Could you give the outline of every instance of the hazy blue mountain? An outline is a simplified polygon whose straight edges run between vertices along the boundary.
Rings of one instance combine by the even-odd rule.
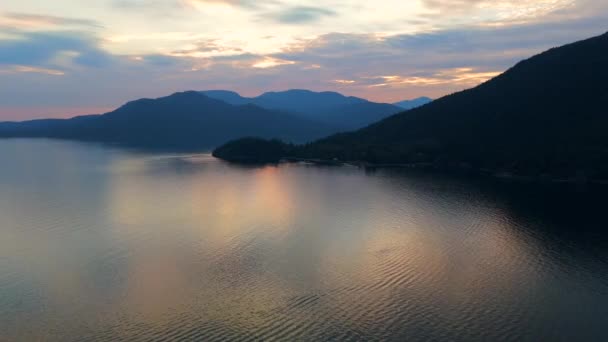
[[[445,170],[473,170],[480,172],[503,173],[542,178],[608,179],[608,34],[550,50],[520,63],[501,75],[477,87],[436,100],[427,105],[388,118],[356,132],[340,134],[303,146],[286,146],[282,149],[287,156],[369,162],[378,164],[422,164]],[[229,150],[219,148],[214,155],[228,159],[232,158],[232,151],[238,151],[238,157],[247,157],[247,149],[232,141]],[[257,154],[264,150],[264,145],[258,141],[255,148]],[[275,154],[279,149],[273,145],[266,145]]]
[[[225,90],[209,90],[201,92],[211,98],[217,99],[232,105],[240,105],[253,104],[254,102],[251,98],[243,97],[239,94],[237,92]]]
[[[393,105],[397,106],[405,110],[408,110],[420,107],[429,103],[433,101],[431,98],[425,97],[421,97],[414,99],[410,100],[406,100],[395,103]]]
[[[280,112],[264,109],[251,104],[236,106],[208,97],[198,92],[190,91],[156,99],[142,99],[130,102],[112,112],[102,115],[86,116],[63,120],[59,119],[39,120],[18,123],[12,122],[0,123],[0,137],[43,137],[104,142],[136,147],[170,149],[200,149],[211,148],[232,139],[249,136],[258,136],[296,142],[304,142],[336,132],[336,128],[327,125]]]
[[[295,89],[279,92],[268,92],[261,95],[255,99],[255,103],[266,108],[284,110],[302,113],[304,114],[322,111],[341,107],[341,106],[365,103],[369,101],[355,97],[348,97],[336,92],[315,92],[307,90]]]
[[[317,92],[295,89],[281,92],[269,92],[253,98],[245,98],[234,92],[218,90],[204,91],[205,95],[233,104],[251,103],[266,109],[281,111],[319,122],[323,122],[329,125],[340,128],[340,130],[351,130],[360,128],[399,112],[404,109],[390,104],[375,103],[356,97],[348,97],[335,92]]]

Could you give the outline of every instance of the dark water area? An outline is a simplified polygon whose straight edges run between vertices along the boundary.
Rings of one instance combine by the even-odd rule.
[[[400,170],[364,171],[356,168],[295,165],[244,167],[227,164],[206,155],[178,155],[139,153],[87,144],[41,140],[2,140],[0,148],[0,341],[171,341],[176,340],[239,341],[608,341],[608,190],[566,186],[544,186],[447,177]]]

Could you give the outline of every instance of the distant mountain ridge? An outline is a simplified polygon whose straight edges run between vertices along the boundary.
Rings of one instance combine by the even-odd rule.
[[[390,117],[358,131],[335,135],[304,146],[285,146],[281,149],[272,143],[272,154],[291,157],[364,162],[376,164],[395,164],[424,165],[443,170],[472,170],[476,172],[525,176],[539,179],[550,178],[608,179],[608,76],[608,33],[600,36],[549,50],[519,63],[501,75],[477,87],[444,97],[422,107]],[[248,151],[246,144],[236,141],[219,148],[213,154],[230,161],[245,157],[251,160],[258,156],[264,157],[264,143],[256,141],[256,151]]]
[[[268,110],[254,105],[232,105],[194,91],[187,91],[156,99],[142,99],[129,102],[114,111],[101,115],[82,116],[69,119],[53,119],[0,123],[0,138],[23,137],[40,137],[102,142],[141,148],[147,148],[177,150],[204,149],[212,148],[229,140],[249,136],[260,136],[302,143],[334,133],[339,130],[334,127],[277,111]]]
[[[403,111],[403,108],[389,104],[372,102],[361,98],[347,96],[334,92],[314,92],[309,90],[294,89],[280,92],[268,92],[256,97],[250,98],[244,97],[233,91],[219,90],[202,91],[202,93],[210,97],[218,99],[234,105],[253,104],[266,109],[281,111],[303,118],[320,122],[345,130],[351,130],[358,129],[397,113]]]
[[[201,92],[187,91],[156,99],[141,99],[129,102],[114,111],[101,115],[80,116],[69,119],[44,119],[21,122],[0,122],[0,138],[21,137],[40,137],[103,142],[138,147],[168,149],[205,149],[212,148],[233,139],[250,136],[278,139],[295,143],[307,142],[336,133],[363,127],[402,110],[396,106],[371,102],[361,98],[349,97],[333,92],[314,92],[306,90],[291,90],[280,92],[269,92],[255,98],[246,98],[233,91],[219,90]]]
[[[392,104],[399,107],[405,110],[409,110],[420,107],[429,103],[433,101],[433,99],[426,97],[421,97],[414,99],[410,100],[406,100],[394,103]]]

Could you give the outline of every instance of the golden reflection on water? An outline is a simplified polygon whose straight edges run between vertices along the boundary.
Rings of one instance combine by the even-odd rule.
[[[289,178],[280,174],[280,168],[269,167],[253,170],[248,174],[242,174],[243,179],[235,180],[230,170],[224,170],[229,174],[217,175],[211,178],[197,175],[193,177],[173,178],[170,182],[159,180],[158,175],[146,173],[147,163],[139,163],[139,167],[116,167],[121,170],[129,169],[132,173],[128,176],[119,175],[112,178],[108,199],[109,213],[116,223],[125,225],[136,224],[157,223],[164,220],[184,224],[195,223],[203,223],[207,226],[218,226],[224,229],[231,230],[238,228],[245,219],[260,221],[274,226],[288,225],[293,216],[293,196],[290,192],[292,188]]]
[[[467,233],[474,245],[452,246],[461,241],[448,239],[439,218],[422,216],[410,221],[384,222],[396,215],[416,213],[424,209],[415,201],[405,198],[406,208],[396,206],[390,189],[381,184],[359,184],[360,178],[327,186],[302,188],[302,179],[294,179],[294,167],[269,167],[247,170],[235,170],[216,163],[199,167],[213,170],[177,172],[166,165],[163,159],[141,160],[120,160],[110,168],[105,214],[111,223],[111,241],[120,241],[129,252],[124,261],[124,284],[112,300],[101,304],[99,319],[111,322],[116,319],[111,313],[121,312],[121,319],[156,328],[170,326],[177,317],[194,315],[204,321],[220,321],[244,332],[267,323],[264,314],[283,308],[296,298],[312,293],[331,293],[329,305],[336,310],[347,305],[375,314],[393,305],[390,296],[395,290],[435,294],[429,305],[445,295],[448,302],[456,296],[476,296],[483,288],[485,275],[475,262],[496,259],[497,255],[508,260],[522,256],[504,253],[522,253],[518,240],[508,234],[508,229],[495,222],[485,230],[473,230]],[[60,262],[68,268],[58,276],[45,276],[48,295],[58,307],[73,305],[74,298],[95,297],[82,277],[82,265],[71,266],[65,258]],[[361,201],[361,207],[344,208],[331,202],[338,193],[351,190],[360,185],[370,199]],[[272,249],[282,242],[293,248],[280,253],[256,250],[259,246],[248,244],[247,234],[261,234]],[[326,317],[346,326],[356,325],[364,317]],[[303,320],[314,320],[319,311],[308,309],[291,312]],[[457,247],[470,248],[469,254],[449,253]],[[479,217],[459,218],[465,222],[487,219],[482,212]],[[368,291],[346,291],[354,285]],[[499,213],[490,213],[487,217],[501,217]],[[333,205],[336,217],[328,211]],[[37,257],[45,251],[38,248]],[[48,260],[48,256],[36,260]]]
[[[284,234],[281,230],[290,229],[293,218],[292,185],[277,167],[268,167],[238,172],[239,178],[235,179],[235,171],[224,167],[213,177],[206,177],[204,173],[188,174],[182,177],[169,174],[170,181],[159,181],[159,173],[151,172],[161,161],[143,162],[126,160],[112,167],[114,171],[108,193],[108,214],[112,222],[114,239],[130,244],[126,248],[132,251],[128,261],[127,290],[120,309],[131,313],[133,319],[155,326],[170,323],[162,321],[174,319],[168,312],[190,313],[211,320],[227,321],[238,318],[242,310],[265,311],[281,306],[280,299],[290,297],[279,279],[269,280],[272,274],[254,274],[236,283],[230,273],[248,268],[246,256],[240,255],[239,251],[247,252],[247,244],[239,239],[255,230],[264,230],[267,239]]]

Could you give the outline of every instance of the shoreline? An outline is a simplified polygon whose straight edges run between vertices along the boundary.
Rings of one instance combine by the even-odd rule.
[[[376,164],[368,162],[331,160],[303,158],[288,157],[280,159],[276,164],[303,163],[321,166],[334,166],[338,167],[347,166],[351,166],[366,170],[381,169],[408,169],[428,171],[445,174],[472,176],[487,178],[503,181],[512,181],[520,183],[552,184],[569,185],[591,185],[608,186],[608,179],[590,179],[583,177],[560,178],[549,175],[531,176],[519,175],[503,170],[479,169],[468,167],[459,167],[441,168],[431,163],[382,163]]]

